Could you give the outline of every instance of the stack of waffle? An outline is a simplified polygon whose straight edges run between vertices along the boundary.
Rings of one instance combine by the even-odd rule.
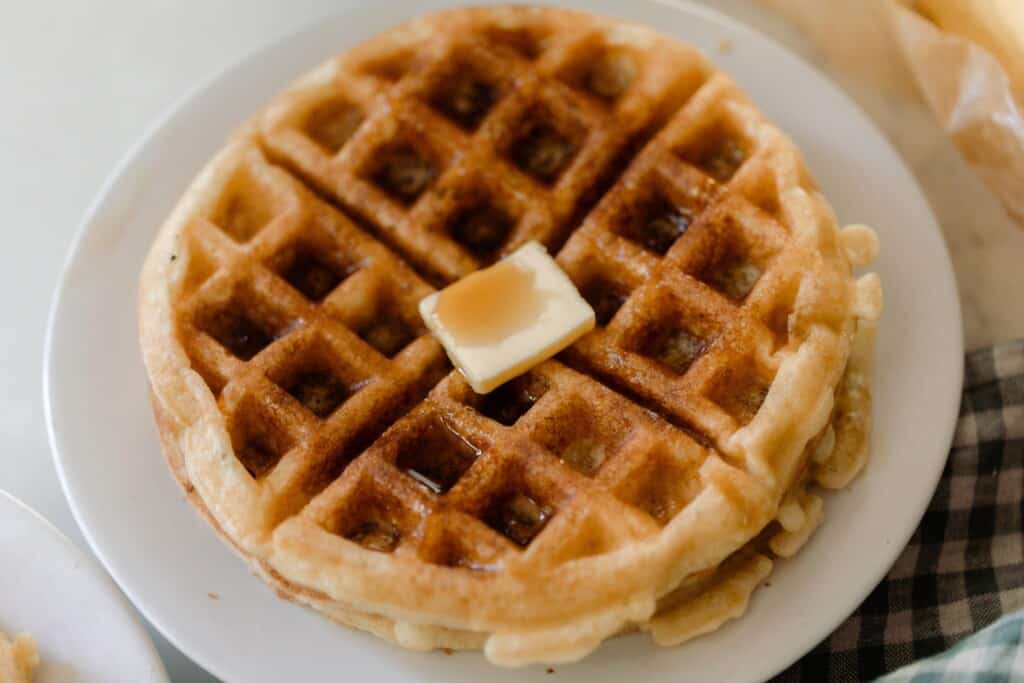
[[[792,143],[702,54],[651,29],[565,10],[506,6],[455,10],[411,21],[341,55],[300,80],[244,126],[197,177],[158,235],[143,271],[140,292],[141,337],[162,444],[174,475],[211,525],[279,594],[411,648],[476,648],[501,665],[578,659],[618,632],[640,628],[663,644],[679,643],[739,615],[778,557],[793,555],[822,519],[822,501],[810,487],[842,488],[867,459],[872,331],[881,304],[878,277],[851,273],[874,258],[878,241],[866,226],[839,227]],[[474,393],[417,316],[422,297],[496,260],[531,239],[545,244],[596,312],[598,327],[564,352],[485,396]]]

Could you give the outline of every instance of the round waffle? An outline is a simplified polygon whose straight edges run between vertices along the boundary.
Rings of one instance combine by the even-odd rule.
[[[851,273],[874,258],[875,234],[861,225],[840,230],[792,143],[697,51],[641,26],[550,8],[502,7],[453,10],[411,21],[339,56],[300,80],[236,133],[195,180],[158,235],[140,277],[140,330],[160,436],[174,475],[217,532],[283,595],[410,647],[479,647],[499,665],[577,659],[622,629],[647,628],[660,643],[680,642],[739,614],[776,557],[794,553],[821,519],[822,502],[808,486],[844,486],[866,460],[871,335],[881,302],[877,276]],[[427,333],[415,309],[420,298],[534,239],[545,244],[594,308],[599,326],[563,353],[485,396],[475,395]]]

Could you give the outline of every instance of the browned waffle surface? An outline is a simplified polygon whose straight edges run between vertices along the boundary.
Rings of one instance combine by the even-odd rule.
[[[612,634],[639,624],[662,642],[678,642],[735,616],[771,565],[768,556],[794,553],[820,519],[821,500],[804,490],[812,475],[825,485],[841,486],[864,464],[869,375],[847,369],[855,337],[878,312],[877,278],[854,279],[850,267],[871,260],[876,242],[865,227],[840,231],[791,142],[696,51],[645,28],[558,9],[504,7],[457,10],[415,20],[354,48],[303,78],[237,134],[198,176],[158,236],[145,265],[140,288],[141,337],[162,439],[177,478],[215,528],[281,593],[410,647],[482,647],[495,663],[577,659]],[[476,395],[452,368],[416,313],[421,297],[533,239],[546,244],[596,311],[599,327],[565,352],[486,396]],[[869,369],[870,350],[853,354]]]
[[[711,71],[703,58],[692,49],[647,32],[591,21],[569,21],[570,16],[534,8],[502,8],[448,13],[443,30],[429,21],[411,24],[339,57],[302,81],[261,119],[260,127],[268,152],[348,211],[365,218],[373,231],[433,279],[450,282],[534,238],[556,248],[634,154],[695,91]]]

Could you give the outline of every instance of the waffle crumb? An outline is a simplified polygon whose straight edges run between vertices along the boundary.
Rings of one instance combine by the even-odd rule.
[[[12,642],[4,633],[0,632],[0,681],[7,683],[32,683],[35,671],[39,664],[39,657],[35,641],[31,635],[23,633],[18,635]]]

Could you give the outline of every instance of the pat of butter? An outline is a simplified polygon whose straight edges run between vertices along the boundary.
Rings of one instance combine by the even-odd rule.
[[[531,241],[497,264],[469,275],[439,292],[433,293],[420,301],[419,309],[424,322],[477,393],[487,393],[554,355],[591,330],[595,323],[595,313],[541,244]]]

